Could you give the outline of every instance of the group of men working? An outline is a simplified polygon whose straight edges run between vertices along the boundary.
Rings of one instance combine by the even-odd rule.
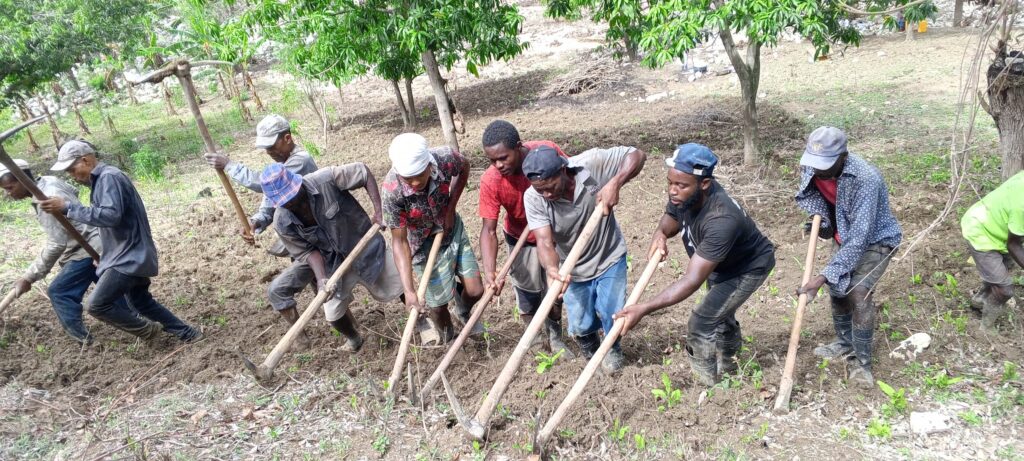
[[[624,319],[623,335],[650,313],[680,303],[706,284],[707,292],[690,313],[685,346],[695,378],[707,386],[736,371],[743,338],[735,312],[763,284],[775,266],[774,245],[714,177],[718,159],[706,145],[681,144],[666,161],[667,203],[651,241],[649,257],[668,255],[668,240],[680,234],[689,260],[684,276],[645,302],[624,307],[627,281],[627,247],[614,213],[622,187],[641,172],[648,155],[633,146],[592,149],[570,158],[551,141],[522,141],[514,125],[496,120],[484,130],[482,148],[491,165],[479,180],[480,265],[457,208],[470,176],[470,163],[460,152],[448,147],[431,148],[420,134],[397,135],[388,149],[392,167],[380,185],[364,163],[320,168],[292,137],[289,121],[274,114],[258,123],[256,144],[275,161],[258,173],[220,154],[207,154],[208,163],[264,198],[249,224],[258,234],[273,224],[279,239],[270,251],[293,262],[270,283],[269,304],[292,324],[298,319],[295,296],[307,286],[319,291],[375,223],[391,229],[391,255],[383,237],[377,234],[336,286],[324,308],[327,322],[345,338],[344,350],[358,351],[363,342],[350,307],[354,285],[361,284],[381,303],[398,299],[426,314],[416,325],[423,343],[446,343],[457,331],[450,312],[463,324],[487,287],[500,293],[505,283],[497,274],[498,218],[505,211],[501,234],[511,250],[526,229],[530,231],[510,270],[521,320],[529,324],[552,282],[560,281],[564,291],[544,321],[549,350],[572,356],[562,337],[562,312],[584,357],[591,358],[616,319]],[[23,294],[59,261],[63,268],[48,289],[55,311],[67,333],[83,343],[92,340],[82,322],[82,297],[90,284],[96,282],[87,310],[98,319],[148,340],[161,329],[189,342],[201,337],[201,332],[178,319],[149,295],[150,278],[157,274],[157,256],[142,201],[126,174],[98,160],[94,145],[72,140],[61,147],[54,171],[67,171],[78,182],[92,187],[90,207],[79,204],[74,188],[53,176],[34,177],[26,162],[17,163],[50,199],[34,205],[49,242],[15,288]],[[871,294],[900,243],[902,233],[889,207],[887,186],[878,170],[848,150],[845,133],[830,126],[812,132],[801,160],[802,176],[795,202],[810,215],[821,215],[821,238],[832,240],[833,254],[827,265],[797,292],[811,297],[828,284],[836,341],[813,350],[817,356],[848,359],[850,381],[873,387],[871,368],[875,310]],[[984,326],[994,326],[1013,293],[1008,260],[1024,266],[1024,213],[1019,199],[1024,180],[1022,172],[970,209],[962,225],[985,286],[972,301],[982,311]],[[593,212],[603,216],[570,274],[563,278],[558,271]],[[102,255],[97,266],[49,215],[64,214]],[[424,274],[433,240],[440,232],[442,238],[423,300],[417,294],[417,278]],[[26,199],[30,193],[6,169],[0,169],[0,184],[11,199]],[[618,342],[601,363],[606,372],[619,371],[625,360]],[[371,216],[351,193],[364,188],[374,209]]]

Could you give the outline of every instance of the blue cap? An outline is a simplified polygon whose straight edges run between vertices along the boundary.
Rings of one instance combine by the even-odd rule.
[[[522,165],[522,169],[525,176],[532,181],[548,179],[559,173],[568,163],[566,159],[558,154],[556,150],[549,146],[543,145],[529,151],[526,156]]]
[[[814,130],[808,138],[805,150],[800,160],[800,164],[818,170],[827,170],[833,166],[841,154],[847,152],[847,138],[844,132],[838,128],[826,126],[822,126]]]
[[[718,162],[718,159],[712,151],[707,147],[701,144],[695,143],[686,143],[678,146],[671,158],[666,159],[666,164],[670,167],[682,172],[694,175],[700,177],[711,177],[714,169]]]

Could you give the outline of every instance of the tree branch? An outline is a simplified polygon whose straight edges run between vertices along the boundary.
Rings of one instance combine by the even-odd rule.
[[[915,0],[904,5],[887,10],[881,11],[867,11],[854,8],[843,2],[837,3],[841,8],[851,14],[862,16],[873,16],[890,14],[901,11],[913,6],[923,3],[928,0]]]

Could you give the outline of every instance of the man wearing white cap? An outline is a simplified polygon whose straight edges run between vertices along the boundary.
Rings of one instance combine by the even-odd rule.
[[[900,228],[890,209],[887,186],[879,171],[860,157],[848,152],[846,134],[834,127],[819,127],[811,133],[800,161],[802,168],[801,184],[795,198],[798,206],[810,214],[822,216],[820,238],[834,240],[832,258],[818,275],[797,290],[797,295],[807,293],[812,299],[823,285],[829,284],[833,322],[837,338],[833,343],[815,348],[814,354],[824,358],[847,358],[849,379],[860,387],[871,388],[875,385],[871,371],[873,334],[876,314],[871,295],[875,286],[883,274],[902,237]]]
[[[85,141],[73,140],[61,146],[53,171],[67,171],[77,182],[91,186],[90,207],[70,201],[60,196],[52,196],[38,205],[45,211],[51,213],[62,213],[70,220],[99,228],[100,239],[104,250],[96,270],[98,280],[89,300],[89,314],[109,324],[144,339],[152,339],[162,330],[174,335],[184,342],[191,342],[202,338],[202,333],[181,320],[153,298],[149,290],[151,279],[158,274],[158,258],[144,205],[131,180],[120,170],[98,160],[96,148]],[[134,310],[119,301],[125,296]]]
[[[310,174],[319,168],[309,153],[294,141],[289,122],[280,115],[272,114],[261,120],[256,128],[255,147],[266,151],[267,155],[275,162],[282,163],[287,170],[295,174],[304,175]],[[218,170],[222,170],[237,183],[254,192],[263,193],[260,181],[260,170],[255,171],[240,163],[232,161],[226,156],[220,153],[212,154],[206,153],[205,157],[209,165]],[[259,234],[273,222],[274,208],[271,202],[264,196],[259,208],[249,219],[253,232]],[[278,241],[270,249],[271,254],[283,256],[287,253]]]
[[[47,293],[57,317],[66,333],[80,343],[89,344],[93,338],[83,322],[83,311],[82,300],[87,289],[97,279],[91,257],[77,241],[70,237],[54,216],[39,209],[37,205],[33,204],[35,214],[47,238],[45,246],[21,278],[16,281],[15,288],[19,296],[28,291],[32,284],[46,277],[56,263],[62,268],[50,284]],[[77,190],[64,181],[52,176],[34,177],[27,161],[15,159],[15,163],[47,197],[61,197],[68,203],[78,204]],[[0,185],[9,199],[16,200],[32,199],[31,192],[5,167],[0,164]],[[97,252],[103,252],[98,230],[94,227],[79,223],[72,223],[76,229]]]
[[[449,147],[429,148],[426,139],[416,133],[406,133],[396,137],[388,148],[392,166],[382,185],[383,223],[392,230],[393,256],[401,276],[406,305],[410,307],[426,308],[427,315],[433,324],[433,328],[419,327],[423,343],[448,341],[455,333],[447,307],[450,301],[456,300],[456,314],[463,323],[469,318],[470,309],[482,295],[483,289],[479,268],[461,218],[455,209],[467,183],[470,169],[469,163],[460,153]],[[429,281],[426,299],[418,299],[413,271],[418,278],[423,273],[434,234],[444,231],[443,241]],[[473,327],[475,333],[482,333],[482,327],[478,324]],[[461,279],[461,286],[457,285],[456,278]]]

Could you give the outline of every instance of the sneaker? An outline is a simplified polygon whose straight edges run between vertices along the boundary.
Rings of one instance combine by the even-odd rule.
[[[604,357],[601,363],[602,368],[606,373],[611,374],[615,373],[621,370],[624,364],[624,356],[621,349],[613,347]]]
[[[852,346],[838,341],[817,347],[813,350],[813,354],[816,356],[829,359],[833,359],[847,356],[853,352]]]

